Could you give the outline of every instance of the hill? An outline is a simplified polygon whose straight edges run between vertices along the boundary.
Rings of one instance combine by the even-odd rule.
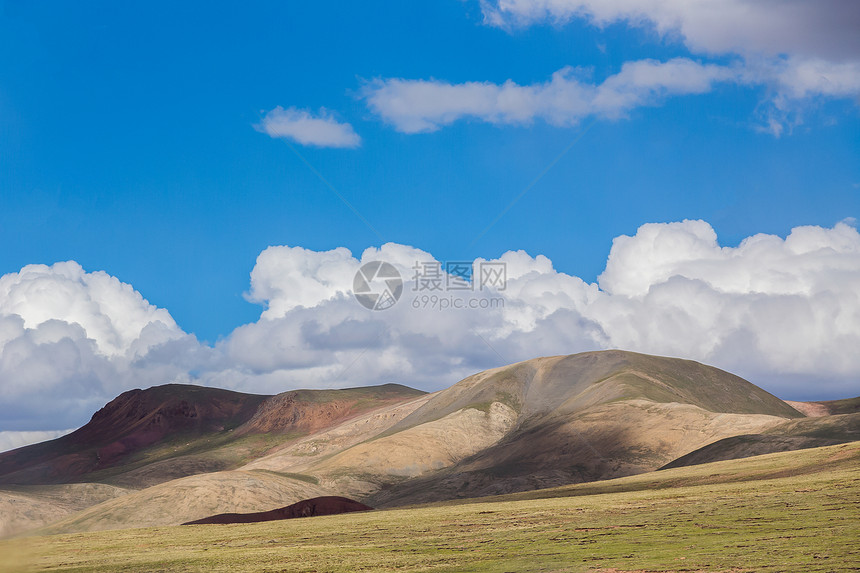
[[[44,486],[7,486],[0,490],[0,538],[11,536],[27,530],[44,526],[58,521],[96,504],[127,494],[128,490],[113,486],[95,483],[82,483]]]
[[[351,512],[372,510],[373,508],[350,499],[338,496],[323,496],[305,500],[283,507],[263,512],[245,513],[224,513],[188,522],[181,525],[216,525],[246,523],[252,523],[328,515],[334,515]]]
[[[534,359],[476,374],[432,395],[394,385],[348,390],[296,391],[262,399],[255,410],[235,426],[182,443],[167,438],[118,461],[118,465],[84,475],[84,479],[133,488],[148,487],[93,506],[52,525],[51,532],[178,524],[217,513],[260,512],[316,496],[338,494],[378,508],[509,493],[643,474],[673,463],[680,465],[777,450],[796,449],[857,439],[858,416],[842,414],[808,418],[792,406],[737,376],[696,362],[617,351],[605,351]],[[723,441],[741,436],[766,436],[760,449],[740,448]],[[257,483],[263,477],[277,481],[276,495],[264,494],[258,486],[242,488],[243,481]]]
[[[408,404],[413,411],[374,425],[365,420],[331,430],[310,437],[278,449],[244,467],[308,473],[337,491],[380,507],[525,490],[603,479],[654,470],[682,456],[725,437],[761,432],[789,421],[807,418],[788,404],[735,375],[696,362],[617,351],[608,351],[535,359],[475,374],[447,389]],[[848,434],[829,443],[854,439]],[[344,441],[345,434],[356,438]]]
[[[91,481],[106,482],[133,488],[147,486],[189,475],[228,469],[263,454],[275,445],[338,423],[363,412],[418,396],[424,392],[393,384],[374,387],[337,390],[297,390],[273,396],[256,395],[190,385],[168,384],[147,389],[126,391],[94,414],[91,420],[77,431],[54,440],[21,448],[0,454],[0,484],[49,484]]]
[[[373,440],[341,452],[304,470],[323,479],[345,473],[360,474],[380,486],[363,500],[378,507],[502,493],[624,476],[654,470],[678,457],[724,437],[761,430],[803,415],[781,400],[737,376],[696,362],[617,351],[605,351],[536,359],[476,374],[430,397],[422,406]],[[414,442],[421,435],[419,465],[401,444]],[[467,441],[457,440],[453,448],[450,437],[462,434],[476,437]]]
[[[88,423],[76,431],[54,440],[21,448],[0,454],[0,484],[44,484],[80,481],[88,474],[117,466],[134,454],[165,441],[188,441],[236,428],[249,419],[268,397],[197,386],[171,384],[143,390],[133,390],[123,393],[94,414]]]

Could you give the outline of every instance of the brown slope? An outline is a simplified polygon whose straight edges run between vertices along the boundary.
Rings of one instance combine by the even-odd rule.
[[[252,523],[328,515],[334,515],[351,512],[372,510],[373,508],[348,498],[337,496],[323,496],[301,501],[281,508],[262,512],[250,513],[224,513],[184,523],[182,525],[226,524],[247,523]]]

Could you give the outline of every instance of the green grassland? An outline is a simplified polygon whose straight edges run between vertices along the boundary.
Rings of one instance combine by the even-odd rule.
[[[393,510],[245,525],[197,526],[144,529],[7,540],[0,543],[0,570],[95,571],[285,571],[308,572],[374,571],[756,571],[838,572],[860,570],[860,441],[847,444],[674,469],[607,481],[510,495]]]

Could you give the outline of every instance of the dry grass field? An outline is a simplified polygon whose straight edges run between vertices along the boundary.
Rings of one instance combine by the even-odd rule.
[[[657,571],[774,571],[822,572],[857,571],[860,566],[860,441],[847,444],[674,469],[607,481],[504,496],[392,510],[255,524],[170,527],[12,539],[0,542],[0,571],[275,571],[316,572],[369,571],[580,571],[584,572]]]

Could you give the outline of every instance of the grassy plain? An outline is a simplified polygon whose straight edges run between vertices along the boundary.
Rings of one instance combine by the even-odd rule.
[[[657,571],[773,571],[832,572],[860,570],[860,441],[847,444],[674,469],[607,481],[504,496],[401,509],[245,525],[167,527],[16,539],[0,542],[0,570],[93,571],[260,571],[331,572],[354,571],[580,571],[584,572]]]

